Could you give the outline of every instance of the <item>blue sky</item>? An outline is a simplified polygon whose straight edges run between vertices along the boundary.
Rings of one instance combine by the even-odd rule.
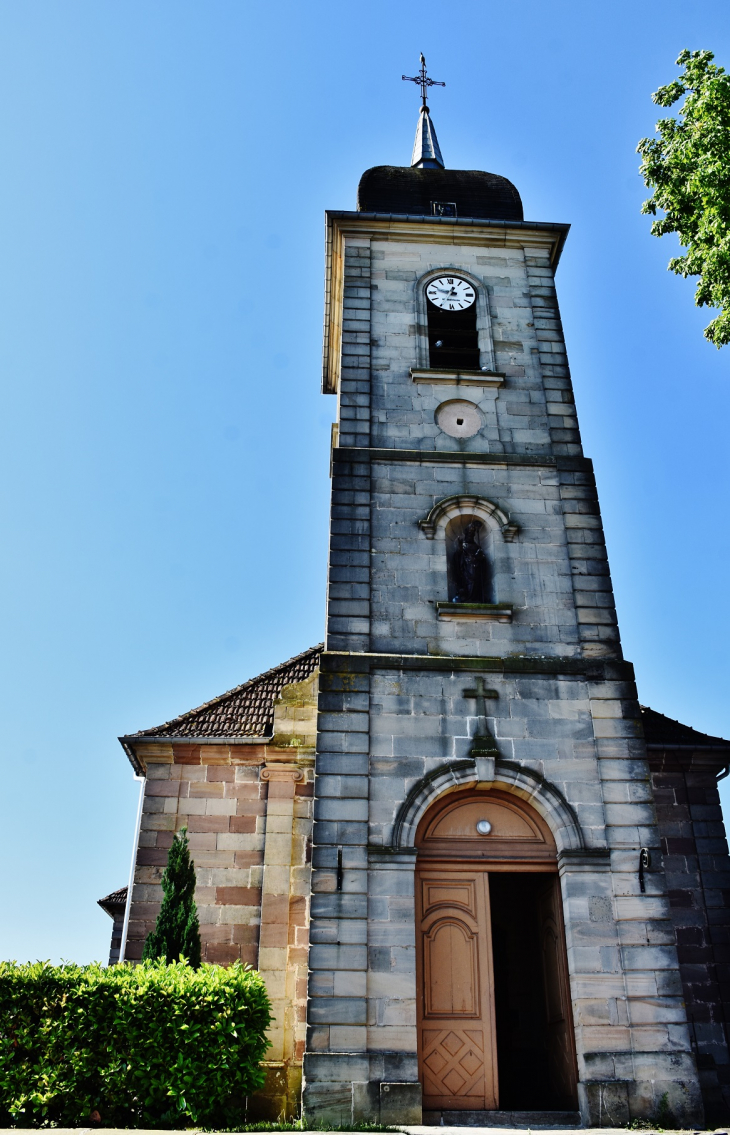
[[[0,436],[3,550],[0,560],[1,958],[106,959],[111,923],[95,901],[127,879],[138,789],[116,737],[175,716],[322,639],[328,497],[328,444],[335,399],[320,396],[324,208],[353,208],[360,173],[375,164],[408,164],[418,112],[418,91],[399,76],[414,73],[423,50],[432,75],[448,84],[432,94],[432,113],[447,166],[497,171],[517,183],[528,219],[571,222],[558,285],[586,452],[595,462],[626,657],[635,663],[642,701],[704,731],[729,735],[727,642],[729,348],[719,352],[701,337],[710,315],[693,307],[693,285],[666,272],[674,238],[654,239],[639,208],[644,195],[634,148],[659,117],[649,93],[674,77],[679,50],[705,48],[730,67],[730,24],[726,0],[665,0],[660,9],[634,1],[530,0],[508,5],[491,0],[265,3],[236,0],[0,1],[0,370],[3,385]]]

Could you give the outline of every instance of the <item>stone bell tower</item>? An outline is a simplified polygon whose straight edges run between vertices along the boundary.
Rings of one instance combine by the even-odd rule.
[[[687,1024],[632,666],[622,655],[592,465],[582,450],[554,283],[568,225],[525,220],[517,188],[494,173],[445,169],[426,101],[425,65],[419,77],[424,97],[411,167],[370,168],[360,180],[356,212],[328,212],[323,390],[339,398],[332,454],[332,500],[326,644],[321,663],[316,764],[305,1115],[333,1122],[460,1122],[487,1112],[549,1113],[609,1127],[655,1114],[662,1101],[684,1127],[701,1122],[702,1106]]]

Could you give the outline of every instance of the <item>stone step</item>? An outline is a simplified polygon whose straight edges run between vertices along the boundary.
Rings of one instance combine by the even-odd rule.
[[[558,1111],[444,1110],[444,1111],[423,1111],[423,1124],[429,1126],[499,1127],[510,1128],[554,1128],[581,1127],[580,1113],[576,1111]]]

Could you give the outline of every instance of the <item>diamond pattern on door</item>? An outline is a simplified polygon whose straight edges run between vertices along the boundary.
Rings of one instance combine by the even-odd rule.
[[[458,1051],[463,1047],[463,1040],[459,1039],[452,1031],[440,1042],[451,1056],[455,1056]]]
[[[437,1051],[430,1054],[425,1061],[425,1063],[430,1070],[437,1076],[447,1065],[447,1060]]]
[[[444,1084],[452,1094],[456,1095],[463,1086],[464,1082],[464,1078],[457,1073],[454,1069],[451,1069],[442,1080]]]
[[[480,1053],[477,1057],[474,1051],[470,1048],[464,1057],[459,1060],[460,1067],[464,1069],[469,1076],[473,1076],[483,1063],[483,1057]]]
[[[424,1051],[422,1062],[424,1073],[424,1095],[468,1100],[476,1108],[485,1095],[485,1065],[483,1051],[483,1036],[480,1035],[481,1045],[472,1043],[476,1030],[470,1030],[471,1035],[461,1031],[445,1030],[437,1033],[429,1030],[432,1046],[429,1052]]]

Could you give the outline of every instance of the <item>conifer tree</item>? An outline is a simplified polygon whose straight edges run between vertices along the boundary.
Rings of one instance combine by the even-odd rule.
[[[195,970],[201,965],[201,947],[198,916],[194,896],[196,882],[194,864],[190,857],[187,829],[183,828],[175,836],[169,852],[167,865],[161,880],[164,897],[154,930],[147,937],[142,955],[143,960],[164,958],[168,964],[185,958]]]

